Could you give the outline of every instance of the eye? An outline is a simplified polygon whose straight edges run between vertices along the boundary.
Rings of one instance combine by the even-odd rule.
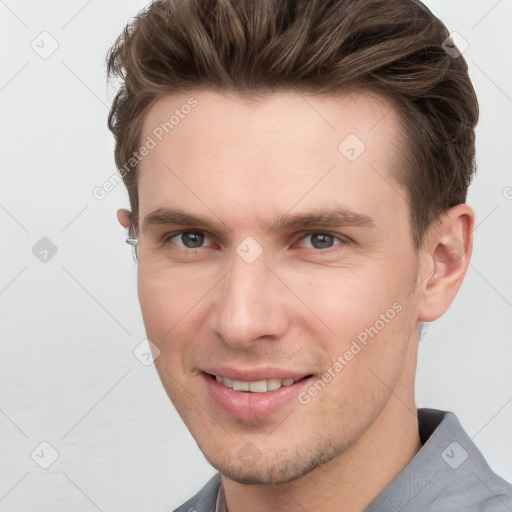
[[[312,248],[318,250],[330,249],[334,246],[342,245],[348,243],[347,239],[328,233],[316,232],[314,233],[309,233],[304,236],[299,243],[299,245],[302,244],[302,247]]]
[[[209,240],[207,236],[203,233],[198,231],[183,231],[169,236],[165,239],[165,243],[172,243],[172,244],[184,247],[188,249],[201,248],[205,242],[205,240]]]

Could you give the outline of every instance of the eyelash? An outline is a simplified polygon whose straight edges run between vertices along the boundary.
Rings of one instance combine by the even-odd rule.
[[[352,241],[346,236],[328,232],[326,231],[312,231],[304,234],[300,237],[299,241],[304,239],[313,235],[324,235],[331,236],[340,242],[326,249],[317,249],[308,247],[304,247],[301,249],[310,249],[317,253],[326,254],[334,252],[341,246],[346,246]],[[175,244],[172,244],[171,240],[176,237],[184,234],[185,233],[201,234],[208,238],[211,237],[206,232],[198,230],[190,229],[171,233],[163,236],[163,245],[169,245],[167,244],[175,245],[179,248],[178,250],[182,252],[198,251],[202,249],[207,249],[208,247],[189,248]]]

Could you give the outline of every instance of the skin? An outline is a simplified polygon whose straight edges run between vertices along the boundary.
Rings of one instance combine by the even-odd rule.
[[[460,286],[468,266],[472,247],[473,211],[465,203],[452,209],[428,232],[421,250],[414,248],[406,190],[394,178],[400,161],[397,148],[402,128],[399,117],[384,99],[364,94],[313,97],[290,92],[271,93],[255,101],[210,90],[165,96],[156,102],[146,117],[141,141],[192,95],[199,104],[141,161],[138,181],[140,209],[138,292],[148,338],[161,350],[155,364],[167,393],[209,462],[222,473],[226,502],[230,512],[276,510],[363,511],[420,450],[414,391],[414,383],[420,323],[436,320],[448,309]],[[219,411],[207,395],[201,369],[215,365],[257,368],[268,366],[291,369],[318,380],[351,345],[353,340],[397,302],[402,308],[326,386],[305,405],[295,399],[266,419],[244,420]],[[301,227],[271,232],[268,228],[277,215],[309,212],[338,207],[371,217],[371,226]],[[227,231],[208,231],[202,225],[143,226],[148,214],[162,208],[179,208],[220,223]],[[337,148],[348,134],[356,134],[367,148],[354,162],[349,161]],[[254,262],[248,264],[235,250],[250,235],[264,250]],[[203,247],[185,248],[179,235],[169,239],[169,235],[192,228],[205,234]],[[244,463],[238,452],[250,446],[256,455],[252,464]],[[318,248],[316,232],[332,234],[327,248]],[[130,222],[127,210],[118,210],[118,221],[128,229]]]

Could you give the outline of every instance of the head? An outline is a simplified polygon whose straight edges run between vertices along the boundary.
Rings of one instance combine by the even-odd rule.
[[[299,1],[156,1],[134,19],[111,49],[108,61],[109,74],[124,79],[108,118],[116,140],[115,159],[129,193],[132,213],[118,212],[119,221],[138,239],[138,292],[148,337],[161,351],[155,363],[166,391],[209,461],[224,474],[243,483],[280,483],[292,480],[345,453],[383,418],[411,413],[403,404],[414,404],[414,370],[421,322],[435,320],[447,310],[464,278],[472,248],[473,211],[464,203],[474,169],[474,130],[479,111],[463,57],[453,58],[442,49],[449,32],[427,8],[415,0]],[[242,390],[249,380],[255,387],[284,385],[268,394],[225,390],[233,379]]]

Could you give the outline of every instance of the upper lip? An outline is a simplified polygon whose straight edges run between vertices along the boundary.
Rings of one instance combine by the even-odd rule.
[[[247,369],[228,367],[211,367],[201,370],[204,372],[212,375],[224,377],[234,380],[246,382],[253,382],[272,379],[279,379],[283,380],[292,378],[298,380],[311,374],[305,372],[301,373],[293,370],[278,368],[266,367],[268,368],[247,368]]]

